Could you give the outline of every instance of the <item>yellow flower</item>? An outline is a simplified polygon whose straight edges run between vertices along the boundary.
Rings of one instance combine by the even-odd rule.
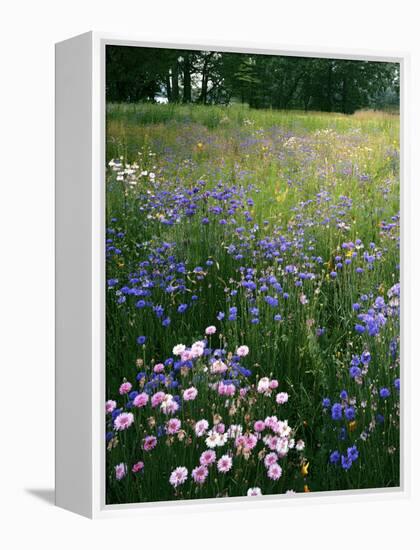
[[[203,149],[204,146],[202,142],[198,142],[197,144],[197,148],[200,150]]]
[[[309,486],[308,485],[304,485],[304,492],[306,493],[310,492]]]
[[[310,462],[305,462],[307,463],[302,464],[301,469],[301,474],[304,478],[305,477],[308,475],[309,463]]]
[[[354,419],[353,421],[349,422],[348,427],[350,432],[352,432],[356,429],[357,425],[357,423]]]

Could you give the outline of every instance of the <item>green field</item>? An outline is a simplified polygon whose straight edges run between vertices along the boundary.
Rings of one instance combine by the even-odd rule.
[[[107,418],[107,503],[114,503],[246,495],[255,486],[265,494],[399,486],[399,116],[366,110],[352,115],[250,109],[241,105],[219,106],[131,104],[108,104],[106,149],[107,267],[106,397],[110,402]],[[204,451],[214,449],[205,442],[210,432],[221,440],[214,448],[217,461],[228,456],[228,466],[209,464],[193,474]],[[187,469],[187,478],[171,483],[170,476],[177,466]],[[282,473],[269,469],[267,456],[275,453]],[[205,435],[197,435],[196,422],[204,419],[209,424]],[[264,431],[258,431],[254,424],[276,415],[277,421],[266,421]],[[199,392],[192,400],[182,392],[191,387]],[[182,355],[174,355],[173,346],[186,345]],[[161,391],[165,401],[152,404],[152,398]],[[161,403],[175,403],[171,412],[166,411]],[[237,353],[238,346],[247,346],[250,353]],[[205,329],[213,325],[217,332],[206,336]],[[224,364],[220,373],[213,364]]]

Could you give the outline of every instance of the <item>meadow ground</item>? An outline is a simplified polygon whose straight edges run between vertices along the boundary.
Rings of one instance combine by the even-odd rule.
[[[107,322],[106,341],[107,437],[107,503],[112,503],[399,486],[399,116],[370,111],[351,115],[253,110],[239,106],[229,107],[111,104],[107,105],[107,243]]]

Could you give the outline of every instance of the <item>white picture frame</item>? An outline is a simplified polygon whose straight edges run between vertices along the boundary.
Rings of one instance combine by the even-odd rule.
[[[105,505],[105,352],[105,255],[104,251],[105,189],[105,45],[120,45],[191,49],[347,59],[398,62],[401,68],[401,178],[402,244],[403,320],[408,319],[407,280],[406,262],[409,192],[408,163],[408,82],[409,56],[405,53],[397,53],[320,49],[310,51],[304,48],[267,44],[216,42],[206,41],[202,44],[185,44],[180,41],[154,42],[102,33],[90,32],[56,44],[56,437],[56,505],[90,518],[100,518],[143,511],[148,508],[170,506],[173,511],[185,511],[195,507],[210,509],[214,506],[221,507],[301,505],[303,499],[312,503],[323,501],[334,502],[400,498],[409,496],[409,396],[407,390],[410,378],[407,351],[407,335],[402,324],[401,463],[401,486],[397,488],[320,493],[297,495],[292,499],[274,495],[251,501],[246,497],[192,501],[115,505]]]

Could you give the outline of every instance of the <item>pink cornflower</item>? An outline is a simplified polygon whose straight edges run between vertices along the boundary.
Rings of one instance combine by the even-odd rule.
[[[143,449],[146,451],[150,451],[156,447],[157,443],[157,438],[154,436],[146,436],[143,441]]]
[[[270,416],[272,417],[268,417],[265,419],[265,423],[266,427],[274,431],[275,432],[278,428],[278,420],[276,416]]]
[[[144,463],[142,461],[138,461],[140,462],[135,463],[132,468],[132,472],[134,473],[138,473],[140,471],[144,468]]]
[[[199,460],[200,464],[204,466],[208,466],[214,463],[216,459],[216,455],[215,451],[211,450],[205,450],[201,455]]]
[[[152,407],[156,407],[162,403],[165,398],[165,393],[161,391],[160,391],[156,393],[151,397],[151,403]]]
[[[186,361],[188,361],[194,358],[193,352],[190,350],[185,350],[185,351],[181,353],[181,360],[185,362]]]
[[[215,431],[220,434],[223,434],[225,431],[225,424],[220,422],[215,427]]]
[[[203,419],[197,422],[195,426],[195,432],[198,437],[205,435],[209,426],[209,424],[207,420]]]
[[[171,418],[166,424],[166,432],[171,435],[178,433],[181,427],[181,421],[177,418]]]
[[[272,390],[277,388],[279,384],[277,380],[275,379],[271,379],[273,380],[270,380],[269,384],[269,388]]]
[[[248,434],[244,437],[246,438],[246,442],[245,444],[248,449],[252,450],[257,444],[258,439],[256,435],[254,434]]]
[[[288,400],[288,394],[285,392],[281,392],[276,395],[276,400],[277,404],[285,404]]]
[[[232,397],[235,393],[236,389],[234,385],[232,384],[225,384],[221,381],[218,386],[218,391],[219,395],[230,397]]]
[[[246,388],[240,388],[239,392],[241,397],[244,398],[246,395],[248,391],[248,389]]]
[[[261,432],[265,429],[265,425],[264,421],[260,420],[257,420],[254,424],[254,430],[257,432]]]
[[[122,463],[121,463],[115,466],[115,475],[117,480],[119,481],[125,477],[127,473],[127,468],[126,464]]]
[[[282,468],[276,463],[274,463],[269,466],[267,474],[269,478],[273,480],[277,480],[281,478],[282,472]]]
[[[244,345],[241,346],[236,349],[236,354],[240,357],[244,357],[248,355],[249,354],[249,350],[248,346]]]
[[[132,388],[132,384],[131,383],[126,381],[127,382],[122,383],[119,389],[119,393],[122,395],[126,394],[130,392]]]
[[[278,441],[279,443],[279,438],[276,436],[269,436],[266,442],[266,444],[269,448],[270,450],[274,451],[277,449]]]
[[[114,420],[114,428],[118,431],[122,431],[130,427],[134,421],[134,417],[132,413],[127,413],[123,412],[118,415]]]
[[[188,476],[188,472],[187,468],[183,467],[178,467],[174,470],[173,470],[170,476],[169,481],[171,485],[175,488],[181,485],[186,481]]]
[[[273,464],[274,464],[277,462],[278,458],[277,454],[274,452],[270,452],[272,453],[267,454],[264,459],[264,465],[268,468]]]
[[[148,403],[149,399],[148,393],[142,392],[135,397],[133,401],[133,405],[138,408],[143,407]]]
[[[218,460],[217,464],[217,468],[219,472],[223,473],[227,473],[232,467],[232,458],[228,455],[224,455]]]
[[[205,481],[208,475],[208,470],[206,466],[202,465],[200,465],[192,470],[192,474],[191,474],[194,481],[198,484],[203,484]]]
[[[198,390],[194,387],[193,386],[183,391],[183,397],[184,401],[190,401],[195,400],[198,394]]]
[[[215,334],[217,329],[216,328],[215,326],[211,325],[212,326],[208,326],[205,330],[205,334],[207,335],[211,335]]]
[[[160,373],[164,372],[164,368],[165,368],[163,364],[161,363],[159,363],[154,366],[153,371],[156,373]]]
[[[106,413],[112,413],[114,409],[115,409],[117,404],[116,401],[110,400],[109,400],[105,403],[105,407]]]

